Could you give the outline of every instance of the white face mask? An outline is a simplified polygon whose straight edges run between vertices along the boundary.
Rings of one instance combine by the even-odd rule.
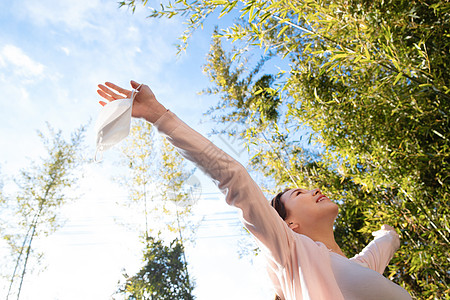
[[[102,153],[115,145],[128,136],[130,131],[132,108],[133,101],[137,91],[141,85],[137,89],[132,91],[130,98],[114,100],[106,104],[102,109],[96,122],[95,129],[97,133],[96,150],[94,161],[98,162],[102,160]],[[96,157],[100,154],[100,158]]]

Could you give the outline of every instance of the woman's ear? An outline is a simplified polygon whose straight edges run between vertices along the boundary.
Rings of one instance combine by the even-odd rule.
[[[295,231],[299,228],[299,224],[297,223],[291,222],[287,222],[289,228],[293,230],[294,231]]]

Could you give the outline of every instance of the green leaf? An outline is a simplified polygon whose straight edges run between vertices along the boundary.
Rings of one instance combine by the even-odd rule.
[[[288,28],[289,30],[289,25],[285,25],[280,31],[277,36],[278,39]]]
[[[394,83],[393,81],[393,85],[396,85],[398,81],[402,78],[403,74],[402,72],[399,72],[395,78]]]

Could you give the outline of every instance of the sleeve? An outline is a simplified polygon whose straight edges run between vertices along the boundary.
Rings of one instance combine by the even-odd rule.
[[[242,165],[183,122],[174,114],[168,110],[154,125],[177,149],[182,156],[191,161],[210,177],[211,177],[224,195],[227,203],[240,209],[244,225],[255,237],[277,264],[284,266],[288,260],[293,242],[293,233],[281,219],[276,212],[270,205],[260,189]]]
[[[382,275],[386,267],[389,263],[393,256],[400,246],[400,240],[398,235],[396,231],[391,229],[386,228],[383,224],[382,229],[372,233],[375,238],[358,254],[354,257],[352,259],[357,261],[376,271]]]

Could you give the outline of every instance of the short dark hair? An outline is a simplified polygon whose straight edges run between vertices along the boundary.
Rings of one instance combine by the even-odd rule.
[[[280,217],[284,220],[286,219],[287,215],[286,209],[284,204],[281,200],[282,195],[291,189],[288,188],[283,191],[278,193],[271,201],[271,206],[276,210]]]

